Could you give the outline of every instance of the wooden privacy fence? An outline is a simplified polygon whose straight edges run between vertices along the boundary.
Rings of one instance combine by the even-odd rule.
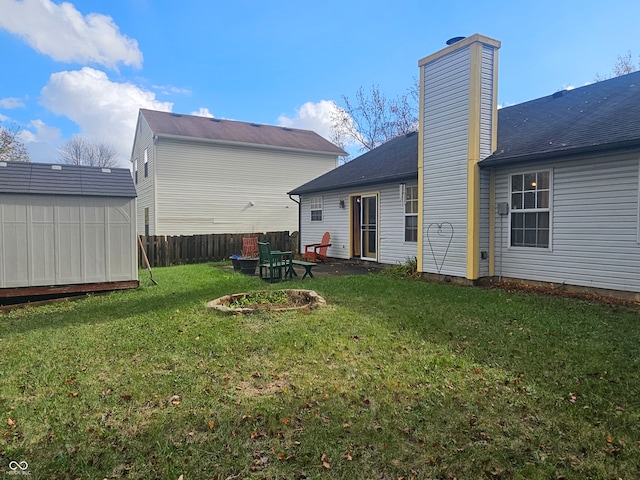
[[[283,250],[295,250],[293,238],[288,231],[244,234],[211,234],[180,236],[140,236],[143,245],[148,257],[151,267],[158,267],[194,263],[202,263],[227,259],[232,255],[242,253],[242,237],[258,237],[260,242],[270,242],[272,249]],[[144,257],[139,251],[138,259],[140,268],[146,268]],[[293,235],[297,238],[297,232]]]

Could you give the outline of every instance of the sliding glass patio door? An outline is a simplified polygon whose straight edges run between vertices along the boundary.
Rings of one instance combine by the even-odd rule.
[[[377,260],[378,216],[377,199],[377,195],[361,196],[361,210],[360,214],[361,224],[361,258],[367,260]]]

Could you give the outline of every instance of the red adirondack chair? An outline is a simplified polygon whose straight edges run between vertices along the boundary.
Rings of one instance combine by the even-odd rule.
[[[258,237],[243,237],[242,240],[243,245],[242,248],[242,256],[251,258],[258,257]]]
[[[327,261],[327,247],[331,246],[330,239],[330,232],[325,232],[320,243],[309,244],[304,246],[303,260],[308,261],[315,262],[320,261],[324,262]]]

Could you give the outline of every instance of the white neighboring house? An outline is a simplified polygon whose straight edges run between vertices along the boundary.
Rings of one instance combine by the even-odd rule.
[[[270,231],[295,231],[298,227],[298,204],[286,194],[289,190],[337,167],[338,157],[346,155],[344,151],[312,131],[141,109],[138,118],[131,158],[138,197],[138,233],[149,235],[185,235],[219,233],[260,233]]]

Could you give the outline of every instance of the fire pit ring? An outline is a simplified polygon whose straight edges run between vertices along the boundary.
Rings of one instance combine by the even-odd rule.
[[[223,296],[211,301],[207,302],[206,306],[208,311],[216,311],[225,313],[244,314],[262,310],[279,312],[297,310],[309,311],[326,305],[326,300],[321,296],[312,290],[294,289],[286,289],[282,290],[265,290],[231,294]],[[285,303],[281,303],[259,302],[261,296],[268,298],[270,294],[276,294],[283,293],[286,298]],[[242,305],[245,299],[249,300],[248,304]],[[252,298],[259,299],[254,303],[251,302]]]

